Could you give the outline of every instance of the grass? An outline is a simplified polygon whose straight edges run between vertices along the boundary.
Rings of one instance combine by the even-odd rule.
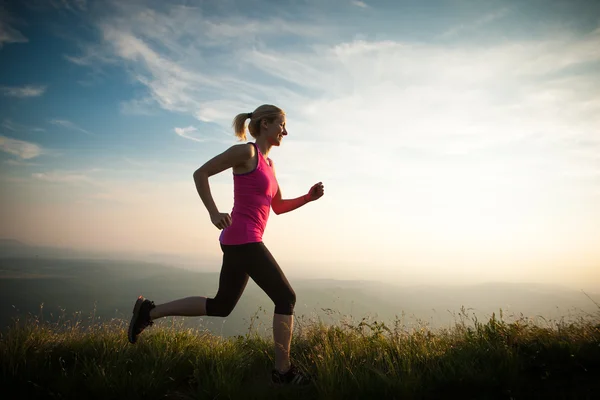
[[[4,393],[15,392],[15,398],[168,399],[409,399],[468,398],[487,399],[572,398],[591,399],[600,392],[600,314],[582,316],[574,322],[551,321],[541,324],[523,316],[506,321],[501,312],[482,322],[469,316],[463,307],[451,328],[433,331],[423,324],[409,329],[399,317],[390,327],[373,319],[346,320],[334,325],[326,325],[317,319],[296,321],[292,352],[294,361],[316,378],[313,384],[303,389],[273,387],[269,382],[273,358],[272,338],[261,335],[251,328],[245,336],[223,338],[203,331],[185,330],[174,318],[160,321],[143,333],[135,346],[127,343],[127,321],[96,322],[93,316],[86,321],[80,317],[49,324],[37,316],[17,321],[0,338],[0,373]]]

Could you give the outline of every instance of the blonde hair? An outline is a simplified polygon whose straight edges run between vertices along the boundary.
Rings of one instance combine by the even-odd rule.
[[[232,126],[236,137],[238,137],[240,141],[246,140],[246,127],[245,122],[249,117],[248,130],[252,137],[257,138],[260,134],[260,126],[261,120],[266,119],[269,123],[274,121],[278,116],[286,116],[283,110],[273,105],[265,104],[260,106],[250,113],[242,113],[237,115],[233,120]]]

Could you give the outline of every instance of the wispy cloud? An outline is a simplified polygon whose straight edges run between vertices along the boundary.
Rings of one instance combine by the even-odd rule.
[[[600,166],[594,168],[583,168],[579,170],[575,171],[565,171],[561,172],[561,175],[568,178],[595,180],[600,183]]]
[[[134,99],[120,103],[120,109],[123,114],[132,115],[151,115],[155,114],[157,102],[151,97],[145,97],[138,99]]]
[[[42,148],[38,145],[30,142],[9,138],[5,136],[0,136],[0,149],[5,152],[11,154],[16,155],[23,159],[31,159],[37,157],[43,153]]]
[[[172,202],[173,198],[179,198],[182,206],[189,204],[190,200],[195,200],[197,196],[194,191],[193,184],[189,180],[185,181],[169,180],[157,186],[155,182],[142,181],[130,182],[125,182],[106,179],[98,182],[95,186],[96,190],[86,193],[88,198],[94,200],[100,200],[129,205],[133,206],[143,204],[155,209],[164,209],[164,205]],[[215,198],[221,194],[220,185],[216,183],[210,187],[214,188]],[[157,203],[162,206],[156,207]]]
[[[357,7],[364,8],[368,8],[369,6],[365,3],[363,1],[359,1],[355,0],[350,2]]]
[[[20,126],[18,126],[8,119],[4,119],[2,123],[2,127],[9,130],[14,132],[18,130],[20,130]]]
[[[15,122],[10,119],[4,119],[2,122],[1,126],[4,128],[13,132],[26,132],[30,131],[35,132],[43,132],[46,131],[42,128],[36,127],[32,127],[21,124]]]
[[[116,52],[122,57],[133,62],[142,62],[147,72],[139,72],[135,74],[137,80],[148,87],[153,98],[165,109],[173,111],[188,111],[199,107],[199,102],[192,94],[199,86],[209,88],[215,86],[215,82],[205,77],[201,74],[192,72],[165,58],[153,50],[145,43],[131,34],[106,28],[105,35],[108,40],[114,43]]]
[[[106,45],[94,43],[95,44],[85,44],[87,45],[80,44],[81,52],[79,55],[73,55],[65,54],[64,58],[74,64],[81,66],[91,67],[98,70],[101,65],[114,64],[118,61],[115,58],[110,56],[106,49]]]
[[[0,3],[0,49],[2,48],[5,43],[25,43],[29,41],[22,33],[11,25],[15,20],[2,3]]]
[[[93,133],[82,128],[78,126],[74,123],[67,120],[55,119],[50,121],[50,123],[59,126],[72,130],[78,131],[84,133],[88,135],[94,135]]]
[[[277,89],[263,86],[250,80],[243,80],[236,77],[234,73],[228,74],[224,71],[219,71],[221,64],[213,68],[212,73],[204,73],[193,68],[192,64],[201,60],[193,60],[178,62],[169,59],[155,51],[146,43],[129,32],[106,27],[104,31],[106,39],[115,46],[115,52],[124,59],[132,63],[136,71],[133,75],[137,81],[147,87],[152,98],[161,108],[171,111],[190,113],[200,120],[205,122],[222,121],[246,108],[248,103],[253,104],[259,102],[258,97],[270,97],[268,93],[276,93]],[[239,99],[225,101],[218,98],[222,92],[239,92]],[[230,64],[229,60],[224,60],[226,65]],[[169,45],[169,41],[162,44]]]
[[[196,128],[192,126],[189,126],[184,128],[180,128],[178,127],[174,128],[175,133],[181,137],[195,141],[200,142],[204,142],[207,140],[205,139],[198,138],[188,135],[193,132],[197,132],[197,128]]]
[[[135,167],[146,168],[150,166],[150,163],[138,161],[130,158],[128,157],[123,157],[123,160],[129,164],[130,165]]]
[[[296,37],[317,39],[323,36],[325,31],[333,29],[326,25],[316,26],[309,21],[305,23],[272,16],[260,21],[233,14],[227,17],[206,18],[200,7],[182,6],[165,6],[155,10],[133,2],[110,2],[116,13],[96,22],[105,40],[101,45],[94,44],[90,53],[94,61],[117,59],[126,63],[134,79],[148,89],[148,94],[121,105],[124,113],[145,113],[146,97],[150,96],[159,107],[171,111],[188,113],[203,121],[219,121],[223,118],[231,119],[231,114],[272,95],[290,89],[265,86],[253,80],[239,78],[239,66],[230,59],[239,57],[235,54],[218,52],[211,57],[211,63],[206,62],[205,53],[222,46],[234,50],[262,46],[264,42],[275,38]],[[219,98],[224,92],[239,92],[237,98],[225,101]],[[90,64],[87,60],[70,56],[70,60],[81,65]]]
[[[492,22],[500,19],[506,16],[511,11],[507,8],[503,8],[498,10],[481,16],[473,20],[456,26],[447,30],[440,35],[441,38],[449,38],[454,37],[462,33],[468,33],[474,30]]]
[[[81,12],[87,10],[87,0],[50,0],[49,3],[53,8],[61,10],[64,9],[73,12]]]
[[[0,91],[3,95],[11,97],[23,98],[32,97],[37,97],[43,95],[46,90],[46,86],[26,85],[21,87],[9,86],[0,86]]]
[[[9,160],[5,160],[5,163],[12,166],[25,167],[35,166],[39,166],[41,164],[24,161],[20,159],[7,159]]]
[[[126,163],[125,168],[118,166],[118,171],[126,170],[128,166],[131,166],[148,171],[153,171],[157,173],[166,171],[170,171],[182,169],[188,169],[192,168],[194,164],[187,163],[183,162],[165,162],[154,159],[150,159],[142,158],[136,156],[136,158],[128,157],[123,157],[120,159]],[[115,160],[115,162],[110,164],[117,165],[119,160]],[[191,151],[197,152],[197,150],[193,150]]]
[[[29,41],[21,32],[11,27],[0,21],[0,49],[6,43],[25,43]]]
[[[87,69],[87,75],[84,79],[79,79],[78,83],[86,87],[97,85],[106,79],[110,74],[106,67],[114,67],[118,61],[116,57],[112,56],[106,44],[102,42],[88,43],[79,38],[70,38],[80,50],[69,54],[62,54],[65,59],[73,64],[81,67]]]
[[[38,180],[54,183],[93,183],[92,179],[87,175],[75,172],[61,171],[51,171],[47,172],[32,173],[32,177]]]

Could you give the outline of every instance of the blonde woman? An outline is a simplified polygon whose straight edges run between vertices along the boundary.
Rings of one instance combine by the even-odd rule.
[[[272,147],[280,145],[287,134],[285,112],[278,107],[271,105],[262,105],[250,113],[239,114],[234,118],[233,125],[236,136],[242,141],[246,141],[246,120],[250,120],[248,130],[255,141],[236,145],[211,159],[194,172],[193,176],[198,193],[208,211],[211,221],[221,232],[219,239],[223,255],[218,292],[214,298],[195,296],[157,305],[141,296],[137,299],[129,329],[129,342],[135,343],[139,334],[156,319],[167,316],[228,316],[237,304],[250,277],[262,288],[274,303],[273,332],[275,348],[275,367],[272,373],[273,382],[280,384],[308,384],[310,377],[298,369],[290,360],[290,348],[293,324],[293,313],[296,296],[280,267],[264,244],[262,238],[271,209],[277,214],[289,212],[318,199],[325,193],[322,182],[313,185],[307,193],[297,198],[284,199],[276,179],[274,163],[268,156]],[[234,205],[231,215],[219,211],[212,197],[209,184],[209,177],[219,173],[232,167],[234,183]]]

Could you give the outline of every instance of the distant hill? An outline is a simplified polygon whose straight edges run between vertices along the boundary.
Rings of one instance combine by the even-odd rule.
[[[460,309],[464,306],[469,316],[476,315],[481,320],[502,309],[505,319],[522,314],[534,318],[541,316],[546,319],[575,318],[583,313],[598,313],[598,307],[583,293],[554,286],[531,284],[493,283],[455,287],[418,286],[402,287],[382,282],[293,279],[291,283],[297,295],[296,313],[298,324],[309,319],[319,319],[328,323],[336,323],[345,318],[357,320],[372,318],[391,324],[397,318],[408,328],[422,322],[433,328],[452,326],[459,318]],[[44,318],[52,320],[64,314],[69,317],[78,312],[104,319],[119,318],[129,319],[134,299],[141,294],[159,303],[183,297],[197,295],[214,296],[218,288],[219,273],[201,273],[154,263],[97,259],[62,259],[39,257],[1,257],[0,262],[0,329],[5,328],[12,318],[29,313],[39,315],[42,302]],[[270,328],[273,307],[271,301],[251,280],[236,308],[228,318],[185,318],[184,323],[190,327],[204,327],[215,333],[227,336],[245,333],[252,319],[266,331]],[[598,294],[588,294],[596,301],[600,300]]]
[[[0,259],[7,258],[44,258],[67,259],[93,259],[116,260],[134,260],[144,262],[151,262],[160,263],[165,265],[187,267],[197,267],[206,261],[199,257],[191,255],[178,255],[158,253],[152,253],[116,252],[83,250],[65,247],[42,246],[38,245],[25,243],[21,241],[13,239],[0,239]]]
[[[28,247],[28,245],[22,242],[15,239],[11,239],[1,238],[0,241],[0,251],[15,249],[24,248]]]
[[[43,246],[28,244],[18,240],[12,239],[0,239],[0,258],[25,257],[61,257],[65,258],[74,257],[90,257],[96,255],[96,254],[92,252],[80,251],[72,249]]]

